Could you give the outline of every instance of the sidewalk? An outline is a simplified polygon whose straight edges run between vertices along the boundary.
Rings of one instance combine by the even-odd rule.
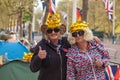
[[[113,62],[110,64],[116,63],[120,64],[120,44],[112,44],[112,40],[108,39],[104,39],[103,42],[103,43],[108,51],[109,51],[110,55],[110,59],[111,57],[110,62]]]

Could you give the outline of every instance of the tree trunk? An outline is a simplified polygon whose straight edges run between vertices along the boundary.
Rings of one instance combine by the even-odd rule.
[[[45,15],[43,21],[43,25],[46,21],[46,19],[49,12],[49,10],[50,4],[49,6],[50,0],[45,0],[46,10]]]
[[[47,16],[49,12],[50,4],[49,6],[50,0],[45,0],[45,4],[46,8],[45,15],[43,19],[43,24],[45,24]],[[42,38],[45,38],[45,33],[42,33]]]
[[[87,19],[88,9],[88,0],[83,0],[83,7],[82,5],[83,9],[82,16],[82,20],[86,21],[87,23]]]
[[[33,14],[33,6],[31,6],[30,5],[29,10],[32,14],[30,14],[30,18],[29,29],[29,34],[28,39],[31,44],[32,42],[32,26]]]
[[[23,35],[22,30],[23,30],[22,27],[22,9],[20,9],[20,37],[19,35],[20,38],[24,36],[21,35]]]

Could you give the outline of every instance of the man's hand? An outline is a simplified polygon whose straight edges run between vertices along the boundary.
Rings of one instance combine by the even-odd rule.
[[[38,55],[40,59],[45,59],[47,54],[46,51],[47,50],[42,50],[41,46],[39,46],[39,50]]]

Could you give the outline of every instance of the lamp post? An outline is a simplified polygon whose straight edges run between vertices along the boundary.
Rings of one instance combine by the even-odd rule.
[[[115,30],[114,32],[115,26],[115,4],[116,0],[113,0],[113,19],[112,32],[112,44],[115,44]]]
[[[67,27],[69,27],[69,23],[68,21],[69,19],[68,18],[69,14],[68,16],[69,12],[69,2],[67,4],[67,17],[66,28],[66,33],[68,37],[68,35],[69,31],[68,33],[69,28]],[[70,1],[71,0],[67,0],[69,1]]]
[[[73,0],[73,6],[72,19],[72,23],[76,22],[76,0]]]

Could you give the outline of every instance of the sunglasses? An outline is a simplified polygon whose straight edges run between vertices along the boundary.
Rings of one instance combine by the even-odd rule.
[[[58,28],[53,28],[55,29],[49,28],[48,27],[47,32],[48,34],[52,33],[54,31],[56,33],[60,31],[60,29]]]
[[[78,34],[80,36],[84,35],[84,31],[82,30],[77,31],[72,33],[72,37],[77,37]]]

